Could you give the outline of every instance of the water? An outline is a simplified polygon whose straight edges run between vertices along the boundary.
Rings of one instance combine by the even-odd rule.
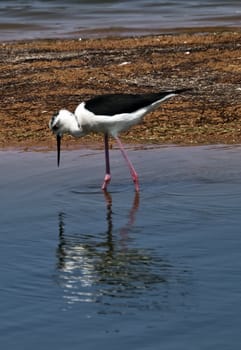
[[[48,1],[42,0],[36,1],[22,0],[16,1],[10,0],[0,1],[0,15],[1,19],[0,26],[0,40],[5,40],[28,39],[58,37],[62,38],[67,37],[72,37],[76,38],[83,37],[114,35],[128,35],[158,33],[167,31],[172,32],[175,28],[212,27],[240,27],[241,15],[241,9],[240,0],[186,0],[182,1],[172,0],[167,1],[163,0],[156,1],[150,0],[115,1],[107,0],[100,1],[96,0],[68,0],[70,1],[56,0]]]
[[[241,340],[240,329],[241,316],[240,295],[241,283],[240,238],[241,176],[240,147],[200,147],[170,147],[129,150],[129,154],[140,174],[141,191],[140,196],[135,195],[128,173],[118,150],[111,150],[113,176],[109,194],[105,196],[99,188],[103,174],[103,151],[90,150],[63,152],[61,169],[56,169],[56,153],[0,152],[1,173],[0,230],[0,336],[2,349],[21,349],[123,349],[126,345],[134,349],[239,349]]]

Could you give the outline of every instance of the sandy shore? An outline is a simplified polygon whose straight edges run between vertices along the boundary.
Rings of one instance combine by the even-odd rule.
[[[159,109],[145,118],[144,123],[133,128],[122,136],[122,140],[127,143],[190,144],[231,143],[241,143],[241,32],[226,32],[197,33],[193,32],[176,34],[131,38],[111,38],[95,40],[46,40],[4,43],[0,43],[0,87],[1,93],[0,122],[0,147],[24,147],[29,148],[42,147],[48,149],[55,147],[55,139],[48,129],[48,122],[53,113],[62,107],[72,110],[83,100],[97,94],[119,92],[148,92],[171,88],[193,87],[193,91],[168,101]],[[76,140],[70,137],[65,137],[63,144],[65,148],[99,143],[103,138],[97,134]]]

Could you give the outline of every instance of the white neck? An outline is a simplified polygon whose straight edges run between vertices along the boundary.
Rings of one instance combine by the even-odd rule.
[[[74,114],[67,110],[62,110],[59,112],[59,116],[61,123],[60,130],[59,130],[61,134],[63,134],[67,133],[72,135],[73,136],[78,137],[83,135],[83,131],[81,126],[75,114]]]

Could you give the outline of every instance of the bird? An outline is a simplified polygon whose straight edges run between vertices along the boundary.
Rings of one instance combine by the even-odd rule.
[[[117,93],[97,95],[79,104],[73,113],[66,109],[61,109],[53,115],[49,122],[49,129],[56,135],[57,145],[57,164],[59,168],[60,161],[61,141],[64,134],[69,134],[75,137],[81,137],[93,132],[102,133],[104,136],[105,162],[105,173],[102,190],[107,191],[107,187],[111,180],[111,175],[109,153],[109,136],[113,137],[116,141],[125,160],[129,168],[131,176],[133,180],[136,192],[140,191],[138,175],[132,163],[129,158],[119,137],[120,133],[141,122],[144,116],[159,107],[160,104],[172,97],[187,92],[191,88],[180,88],[182,89],[166,90],[155,92],[138,94],[128,93]]]

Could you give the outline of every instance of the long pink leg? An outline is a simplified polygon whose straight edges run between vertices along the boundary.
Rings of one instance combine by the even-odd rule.
[[[126,161],[129,168],[130,172],[131,175],[134,183],[136,192],[139,192],[140,190],[139,186],[138,175],[133,166],[127,155],[127,154],[119,138],[116,136],[115,138],[123,156]]]
[[[111,180],[110,168],[109,153],[109,139],[108,134],[105,134],[104,136],[105,154],[105,155],[106,173],[104,179],[103,185],[102,186],[102,190],[106,191],[107,190],[107,186]]]

